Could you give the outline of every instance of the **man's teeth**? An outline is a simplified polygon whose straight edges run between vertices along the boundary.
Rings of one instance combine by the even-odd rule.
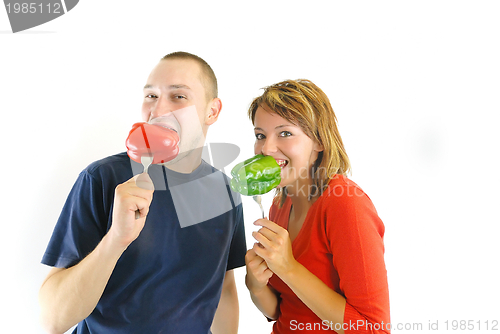
[[[157,124],[165,128],[173,131],[177,133],[177,129],[176,131],[174,128],[167,125],[163,125]]]

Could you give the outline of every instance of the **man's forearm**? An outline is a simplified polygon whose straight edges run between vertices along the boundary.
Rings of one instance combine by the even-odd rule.
[[[233,271],[231,270],[226,273],[222,291],[216,314],[215,314],[211,330],[215,334],[235,334],[238,332],[239,316],[239,306],[235,281]]]
[[[40,289],[39,295],[39,299],[41,307],[41,321],[44,328],[50,333],[63,333],[76,324],[91,314],[100,299],[110,277],[118,260],[125,249],[118,248],[111,242],[109,237],[105,236],[94,250],[78,264],[68,269],[52,269],[54,273],[45,280]]]

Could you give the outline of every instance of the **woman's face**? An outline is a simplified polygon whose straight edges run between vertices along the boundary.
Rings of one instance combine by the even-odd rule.
[[[266,110],[259,106],[255,114],[254,123],[254,129],[256,140],[254,148],[255,154],[262,154],[266,156],[270,155],[276,160],[281,167],[281,180],[279,187],[287,187],[288,192],[304,192],[307,197],[308,189],[303,189],[311,184],[310,173],[311,167],[322,150],[321,146],[306,135],[300,127],[288,121],[274,113],[267,112]]]

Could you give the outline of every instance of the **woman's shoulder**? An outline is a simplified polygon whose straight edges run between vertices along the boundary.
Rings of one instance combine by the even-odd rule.
[[[327,187],[323,193],[320,197],[320,200],[327,202],[332,205],[337,204],[344,204],[368,201],[371,202],[371,201],[367,194],[353,181],[346,176],[337,174],[330,180]]]
[[[377,226],[380,222],[377,212],[371,200],[365,192],[353,181],[343,175],[335,175],[330,181],[327,188],[323,193],[318,200],[318,209],[317,213],[325,217],[329,217],[328,221],[334,221],[341,225],[339,221],[343,221],[352,226],[354,220],[359,224],[366,224],[370,221],[377,221]]]

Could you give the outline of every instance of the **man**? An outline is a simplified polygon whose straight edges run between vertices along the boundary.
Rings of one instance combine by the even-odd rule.
[[[93,163],[81,173],[66,202],[42,262],[53,267],[40,288],[41,319],[44,327],[49,333],[63,333],[76,324],[75,333],[211,333],[236,333],[238,325],[238,302],[232,268],[243,266],[246,250],[241,199],[227,187],[227,178],[202,160],[203,147],[208,128],[218,119],[222,105],[217,95],[217,83],[212,70],[206,62],[197,56],[182,51],[166,55],[152,71],[144,88],[143,121],[157,121],[179,133],[179,154],[175,159],[162,165],[152,165],[146,173],[134,176],[142,167],[122,153]]]

